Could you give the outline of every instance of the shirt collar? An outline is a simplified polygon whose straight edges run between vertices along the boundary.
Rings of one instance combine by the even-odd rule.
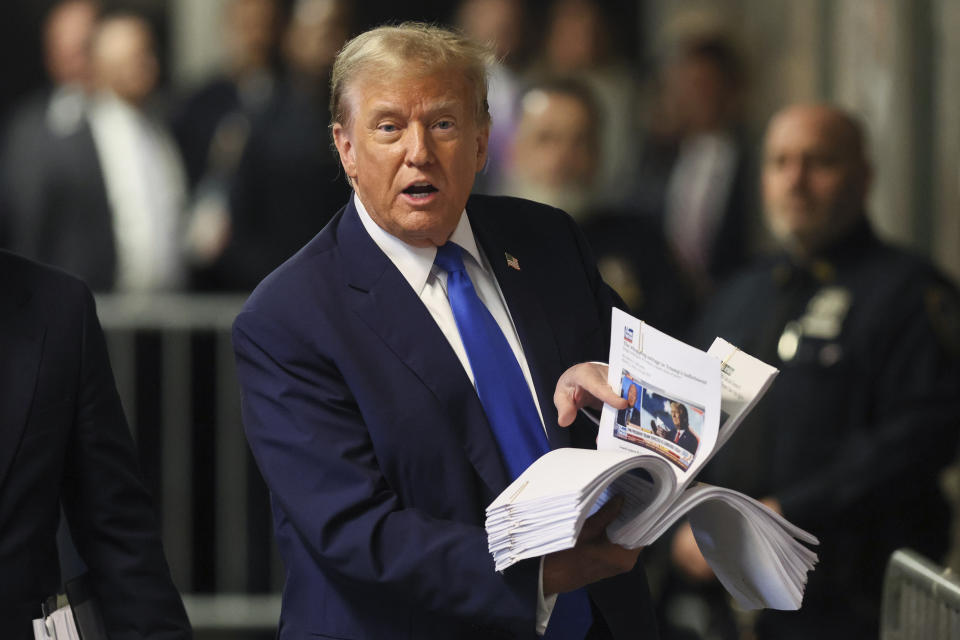
[[[353,193],[353,201],[363,226],[375,243],[398,269],[417,294],[420,295],[430,275],[436,255],[436,247],[413,247],[381,228],[370,216],[357,194]],[[486,272],[486,267],[479,252],[466,211],[463,210],[457,225],[449,240],[459,245]]]

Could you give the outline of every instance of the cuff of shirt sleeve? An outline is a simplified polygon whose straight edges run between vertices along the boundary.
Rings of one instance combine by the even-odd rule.
[[[557,600],[558,594],[554,594],[550,596],[544,596],[543,589],[543,563],[544,559],[541,556],[538,584],[538,591],[536,621],[536,631],[539,636],[543,636],[545,634],[552,612]]]

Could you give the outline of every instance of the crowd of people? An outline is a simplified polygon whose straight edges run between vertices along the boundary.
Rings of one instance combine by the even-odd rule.
[[[0,140],[0,246],[76,273],[96,291],[248,291],[322,228],[351,192],[329,143],[329,76],[332,60],[358,21],[343,0],[228,0],[222,13],[223,66],[199,87],[161,87],[152,23],[136,13],[104,9],[98,0],[64,0],[54,4],[43,24],[43,57],[50,85],[12,109]],[[594,0],[559,0],[551,5],[539,49],[523,37],[532,21],[519,0],[465,0],[450,17],[465,34],[491,47],[495,56],[488,69],[492,121],[488,159],[474,191],[528,197],[563,208],[587,227],[604,274],[635,309],[669,331],[679,327],[717,278],[746,260],[753,214],[742,115],[744,71],[735,47],[719,33],[690,36],[665,53],[655,74],[638,73],[617,50],[604,9]],[[643,237],[642,257],[624,239]],[[646,75],[655,75],[656,91],[641,90]],[[577,132],[561,131],[573,115]]]
[[[195,89],[161,94],[158,86],[159,68],[151,22],[136,13],[103,10],[95,0],[69,0],[55,4],[44,24],[44,58],[50,80],[50,88],[25,101],[6,122],[2,152],[0,238],[4,247],[77,274],[95,291],[138,292],[173,291],[249,291],[307,239],[319,231],[349,192],[329,147],[327,85],[332,58],[348,35],[347,3],[330,0],[298,0],[288,11],[279,0],[232,0],[224,6],[223,25],[227,61],[221,73]]]
[[[50,89],[23,102],[4,128],[0,158],[0,247],[73,273],[95,292],[253,291],[233,330],[248,440],[272,495],[277,536],[288,574],[282,632],[387,637],[401,627],[412,637],[562,637],[558,628],[581,629],[577,637],[695,639],[877,638],[883,566],[892,551],[906,545],[940,561],[950,545],[950,510],[940,486],[940,472],[955,460],[960,430],[960,303],[956,287],[926,261],[884,242],[871,228],[866,204],[872,177],[867,135],[856,115],[829,104],[785,105],[769,122],[756,151],[745,123],[746,68],[736,45],[716,31],[685,35],[664,51],[648,86],[610,46],[608,16],[593,0],[558,0],[551,5],[539,51],[524,46],[524,4],[513,0],[463,0],[455,14],[458,32],[416,24],[354,34],[350,4],[337,0],[228,0],[223,16],[226,65],[216,77],[157,109],[159,63],[149,22],[134,13],[103,12],[96,0],[62,0],[46,17],[43,42]],[[799,612],[737,613],[700,552],[689,526],[682,524],[640,555],[606,541],[602,528],[617,514],[615,501],[591,518],[577,547],[496,575],[490,567],[482,524],[483,507],[537,455],[557,446],[595,446],[596,428],[575,414],[585,404],[605,400],[629,415],[633,402],[604,387],[610,306],[617,306],[702,349],[719,335],[781,370],[775,385],[701,477],[747,493],[820,538],[820,559]],[[144,548],[175,630],[184,626],[149,514],[139,516]],[[770,256],[754,256],[754,223],[762,219],[776,248]],[[9,269],[72,291],[78,286],[14,261]],[[147,510],[134,470],[119,466],[135,510]],[[128,449],[122,414],[110,394],[111,437]],[[74,515],[87,549],[103,531]],[[87,318],[85,328],[101,358],[99,328]],[[64,421],[65,439],[90,425]],[[99,364],[101,386],[112,387],[108,365]],[[30,596],[53,587],[52,571]],[[686,424],[685,406],[672,419]]]

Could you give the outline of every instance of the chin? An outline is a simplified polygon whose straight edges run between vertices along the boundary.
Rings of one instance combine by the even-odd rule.
[[[802,239],[814,235],[819,235],[818,228],[821,226],[815,223],[819,217],[816,213],[807,211],[790,211],[768,217],[768,225],[771,232],[777,240]]]
[[[402,226],[403,237],[408,243],[418,246],[443,244],[453,232],[459,220],[458,216],[451,219],[442,219],[435,213],[416,211],[406,217]]]

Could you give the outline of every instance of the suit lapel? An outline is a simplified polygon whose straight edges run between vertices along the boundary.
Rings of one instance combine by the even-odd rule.
[[[416,295],[402,275],[377,246],[364,229],[351,199],[343,216],[338,233],[338,241],[347,285],[353,290],[349,298],[355,311],[374,334],[380,337],[395,356],[402,361],[433,394],[449,418],[449,427],[458,431],[469,459],[494,496],[509,484],[509,478],[491,429],[476,393],[458,358],[422,302]]]
[[[570,430],[558,427],[553,399],[556,382],[562,372],[562,363],[553,330],[539,297],[533,270],[523,266],[533,264],[533,257],[524,252],[524,245],[519,242],[513,243],[506,239],[510,237],[508,230],[495,227],[494,222],[496,218],[472,202],[468,206],[471,226],[477,239],[489,262],[506,301],[532,375],[541,411],[546,427],[551,449],[571,446]]]
[[[25,315],[23,308],[30,296],[28,291],[18,288],[4,290],[0,289],[0,421],[0,487],[2,487],[24,431],[33,397],[43,348],[44,328],[31,325]]]

